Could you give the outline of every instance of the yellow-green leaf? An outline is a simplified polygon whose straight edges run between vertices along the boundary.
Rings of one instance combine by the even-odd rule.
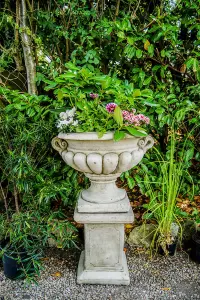
[[[63,97],[63,93],[62,90],[59,90],[57,96],[58,100],[61,101]]]
[[[113,116],[115,120],[119,126],[122,126],[123,122],[123,119],[122,112],[119,106],[116,106],[114,112]]]
[[[133,95],[134,97],[141,96],[141,91],[138,89],[137,89],[133,91]]]
[[[147,39],[144,44],[144,49],[147,50],[148,50],[149,45],[150,47],[150,43]]]

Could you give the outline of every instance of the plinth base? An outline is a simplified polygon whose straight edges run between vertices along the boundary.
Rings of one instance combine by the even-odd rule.
[[[122,261],[123,271],[109,271],[101,270],[103,271],[97,270],[89,270],[85,269],[85,251],[82,251],[80,258],[78,267],[77,282],[79,284],[102,284],[129,285],[130,281],[129,274],[126,259],[125,253],[123,251],[123,256]]]
[[[121,200],[116,202],[108,203],[94,203],[83,200],[80,194],[78,201],[77,209],[79,213],[118,213],[116,212],[123,213],[128,212],[130,208],[130,202],[127,196],[126,194],[124,198],[124,199]]]

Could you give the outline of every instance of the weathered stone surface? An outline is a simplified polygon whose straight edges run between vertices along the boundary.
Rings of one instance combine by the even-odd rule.
[[[130,208],[130,202],[126,194],[125,198],[120,201],[118,201],[114,203],[93,203],[86,201],[82,199],[81,195],[80,195],[78,200],[78,204],[77,209],[79,213],[108,213],[117,212],[121,213],[124,212],[128,212]]]
[[[111,223],[125,223],[123,224],[131,223],[134,221],[134,217],[133,212],[131,207],[129,208],[129,212],[125,213],[81,213],[78,212],[77,207],[75,209],[74,215],[74,219],[76,222],[85,224],[91,223],[95,224],[100,223],[110,224]]]
[[[128,244],[142,247],[149,248],[151,244],[156,227],[155,225],[151,224],[145,224],[134,228],[131,232],[127,240],[127,242]]]
[[[90,179],[91,185],[87,190],[83,190],[79,197],[77,206],[74,213],[74,218],[76,222],[84,224],[85,230],[85,250],[81,256],[78,269],[78,275],[77,279],[78,283],[99,284],[123,284],[127,285],[130,281],[127,267],[126,258],[123,250],[124,244],[124,223],[132,223],[134,219],[132,210],[125,190],[117,188],[115,182],[122,172],[126,171],[140,162],[147,150],[153,146],[153,139],[149,136],[143,138],[126,135],[125,139],[115,142],[113,139],[114,132],[105,133],[102,138],[98,138],[97,133],[76,133],[64,134],[60,133],[52,142],[52,146],[59,152],[65,162],[76,170],[81,171]]]
[[[126,259],[124,252],[123,251],[122,259],[123,271],[112,271],[106,270],[102,271],[90,270],[85,269],[84,265],[85,261],[85,256],[83,251],[80,258],[78,269],[77,278],[77,282],[80,284],[103,284],[108,285],[106,284],[125,285],[129,285],[130,281],[128,269]]]

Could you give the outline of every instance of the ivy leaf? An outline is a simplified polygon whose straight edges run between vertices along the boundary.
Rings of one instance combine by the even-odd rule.
[[[115,121],[116,121],[119,126],[122,126],[123,122],[123,119],[122,112],[119,106],[116,106],[114,112],[113,117]]]
[[[140,131],[134,128],[127,126],[126,129],[131,135],[138,137],[143,137],[147,136],[147,133],[146,133],[142,131]]]
[[[123,131],[115,131],[114,136],[114,141],[117,141],[115,142],[122,140],[125,136],[125,132]]]

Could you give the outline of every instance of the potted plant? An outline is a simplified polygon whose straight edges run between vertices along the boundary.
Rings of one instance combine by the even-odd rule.
[[[146,221],[152,220],[156,223],[156,227],[151,247],[152,249],[156,248],[159,249],[160,254],[174,255],[178,239],[178,234],[182,232],[181,225],[178,218],[177,213],[177,199],[181,189],[183,182],[184,167],[181,159],[179,162],[175,157],[176,149],[176,140],[175,133],[174,129],[171,129],[169,158],[165,160],[156,148],[155,150],[157,159],[156,163],[159,168],[159,173],[157,181],[153,181],[147,173],[145,173],[143,184],[146,194],[150,199],[148,204],[144,204],[144,206],[147,210],[143,216]]]
[[[90,180],[90,187],[80,193],[74,215],[74,220],[85,225],[85,249],[81,255],[78,270],[78,283],[111,284],[129,284],[130,280],[123,246],[124,240],[124,223],[133,222],[133,213],[125,190],[117,188],[115,182],[122,172],[126,171],[139,163],[148,149],[153,146],[153,139],[146,133],[146,128],[150,121],[148,117],[142,114],[137,114],[134,105],[134,99],[140,95],[142,99],[141,92],[134,89],[132,85],[125,83],[113,76],[98,74],[93,74],[90,70],[70,65],[72,70],[54,79],[57,86],[55,93],[60,101],[65,98],[69,100],[70,109],[61,112],[56,125],[59,131],[59,135],[52,140],[52,145],[60,154],[65,162],[73,168],[84,173]]]
[[[3,261],[4,272],[5,276],[11,279],[20,278],[24,278],[29,279],[39,272],[39,259],[41,256],[41,248],[43,241],[41,238],[41,234],[38,231],[41,225],[41,220],[39,220],[39,214],[21,213],[13,213],[11,219],[7,220],[5,219],[2,228],[2,236],[0,248],[1,248],[1,254]],[[39,226],[38,222],[40,222],[40,226]]]

